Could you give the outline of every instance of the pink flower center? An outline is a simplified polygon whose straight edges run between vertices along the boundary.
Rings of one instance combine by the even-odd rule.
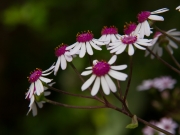
[[[98,76],[103,76],[108,73],[110,69],[110,65],[107,63],[103,61],[99,61],[101,62],[97,62],[93,67],[93,73]]]
[[[137,37],[135,36],[125,35],[127,36],[125,36],[121,39],[124,44],[132,44],[136,42],[137,41]]]
[[[62,55],[66,52],[66,49],[67,45],[63,44],[61,44],[61,45],[55,48],[55,55],[58,57]]]
[[[89,32],[85,32],[81,34],[79,33],[77,34],[76,39],[78,42],[86,42],[92,40],[94,35],[93,34],[92,32],[88,31]]]
[[[137,19],[138,17],[138,22],[141,23],[148,19],[148,18],[151,14],[151,12],[147,11],[142,11],[142,12],[138,14]]]
[[[37,68],[35,68],[37,69],[33,71],[35,72],[32,72],[29,78],[28,77],[29,82],[33,83],[33,82],[37,81],[42,74],[42,70]]]
[[[109,26],[111,27],[104,26],[104,27],[101,32],[102,35],[113,34],[118,34],[118,29],[114,26]]]
[[[132,33],[136,28],[137,25],[135,23],[131,23],[130,21],[129,25],[127,22],[125,26],[124,24],[124,34],[128,35]]]

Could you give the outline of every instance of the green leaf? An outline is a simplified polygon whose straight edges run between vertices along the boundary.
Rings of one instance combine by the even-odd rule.
[[[138,127],[138,125],[137,116],[135,115],[133,115],[131,124],[128,124],[126,127],[126,128],[133,129],[137,127]]]

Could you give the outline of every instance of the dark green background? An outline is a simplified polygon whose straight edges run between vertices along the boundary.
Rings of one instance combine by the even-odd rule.
[[[162,30],[168,30],[174,28],[180,29],[180,13],[174,9],[180,4],[178,0],[171,1],[159,0],[138,0],[134,1],[128,0],[65,0],[21,0],[13,1],[8,0],[1,1],[0,8],[0,79],[1,84],[0,93],[0,134],[5,135],[64,135],[72,134],[75,135],[116,135],[135,134],[139,135],[144,125],[142,124],[137,128],[133,130],[126,129],[125,126],[130,123],[131,119],[119,113],[109,109],[89,110],[85,110],[69,109],[46,104],[42,109],[38,109],[38,115],[34,118],[31,113],[27,116],[29,101],[25,100],[25,93],[30,84],[27,79],[28,73],[38,67],[44,70],[50,67],[57,59],[54,54],[54,48],[62,43],[73,44],[76,40],[76,33],[86,30],[92,30],[95,38],[99,38],[101,30],[103,26],[115,25],[119,29],[119,33],[123,35],[123,26],[126,22],[137,21],[136,17],[139,12],[145,10],[153,11],[158,9],[167,7],[171,10],[163,15],[166,21],[156,23]],[[161,117],[157,114],[151,112],[147,96],[145,92],[138,92],[136,88],[139,83],[144,79],[154,78],[163,75],[170,75],[178,80],[178,77],[175,73],[156,60],[152,60],[148,57],[144,57],[144,51],[137,50],[133,58],[134,65],[132,81],[128,98],[129,106],[133,113],[149,121],[149,120]],[[89,91],[81,92],[80,88],[82,84],[81,83],[69,65],[66,71],[59,71],[56,77],[52,75],[48,78],[53,78],[57,82],[55,87],[71,92],[89,95]],[[75,105],[97,105],[94,101],[66,96],[52,92],[50,99]],[[87,59],[74,58],[74,62],[80,73],[88,66]],[[92,59],[101,59],[110,60],[110,55],[104,48],[100,53],[96,51]],[[124,53],[118,57],[118,64],[129,64],[129,59],[128,54]],[[108,99],[119,105],[111,94]],[[170,62],[169,56],[163,55],[163,58]],[[180,50],[175,50],[175,55],[180,60],[178,56]],[[124,90],[128,81],[121,83]],[[129,69],[123,71],[128,74]]]

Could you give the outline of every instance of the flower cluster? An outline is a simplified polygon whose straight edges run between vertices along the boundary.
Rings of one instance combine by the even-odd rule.
[[[178,126],[179,125],[170,118],[167,118],[166,117],[162,118],[159,122],[153,121],[151,121],[149,122],[156,126],[169,132],[173,134],[175,134],[175,130]],[[154,134],[159,135],[166,135],[163,133],[159,132],[152,128],[148,126],[147,126],[142,130],[143,134],[144,135],[156,135]]]
[[[163,76],[158,78],[157,78],[150,80],[152,79],[146,80],[144,80],[141,85],[140,84],[137,88],[139,91],[148,90],[152,88],[156,89],[160,91],[162,91],[166,89],[173,89],[175,84],[176,84],[176,80],[171,78],[172,77],[167,76]]]

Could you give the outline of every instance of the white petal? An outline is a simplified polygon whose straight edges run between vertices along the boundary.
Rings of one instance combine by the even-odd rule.
[[[42,72],[43,73],[45,73],[53,69],[54,68],[54,64],[56,63],[53,63],[51,67],[48,69]]]
[[[59,56],[55,66],[54,71],[54,75],[56,75],[60,65],[60,58]]]
[[[111,77],[116,78],[114,79],[125,81],[127,77],[127,75],[123,73],[115,71],[111,69],[110,70],[108,73]]]
[[[117,91],[116,86],[112,80],[108,75],[105,75],[105,79],[108,85],[112,92],[116,92]]]
[[[122,46],[116,53],[116,54],[120,54],[126,49],[127,45],[122,45]]]
[[[112,65],[116,60],[117,59],[117,55],[113,55],[109,61],[108,60],[108,64]]]
[[[91,46],[97,50],[102,50],[102,49],[91,41],[90,40],[90,44],[93,45]]]
[[[34,83],[31,83],[31,84],[27,93],[26,92],[26,96],[25,99],[30,98],[31,98],[34,92]]]
[[[70,55],[64,55],[67,61],[70,62],[72,61],[72,56]]]
[[[119,46],[120,45],[114,45],[112,46],[107,48],[107,50],[110,50],[115,48]]]
[[[85,71],[81,73],[82,76],[86,76],[92,73],[92,70],[88,71]]]
[[[67,63],[65,58],[64,55],[62,55],[60,56],[61,60],[61,66],[62,70],[65,70],[67,66]]]
[[[43,107],[43,103],[41,102],[37,102],[38,107],[41,108]]]
[[[116,42],[117,40],[114,34],[109,35],[111,36],[111,40],[112,42]]]
[[[169,40],[169,45],[174,48],[177,49],[178,47],[175,42],[174,42],[171,40]]]
[[[152,46],[152,43],[142,42],[139,41],[135,43],[145,46]]]
[[[38,79],[35,83],[35,88],[36,88],[35,92],[36,92],[38,96],[44,91],[44,88],[40,80]]]
[[[151,12],[151,14],[156,14],[165,12],[169,10],[170,9],[164,8]]]
[[[120,65],[118,66],[111,66],[111,69],[118,70],[123,70],[127,68],[127,65]]]
[[[134,46],[138,48],[138,49],[145,50],[147,49],[143,47],[135,43],[134,42]]]
[[[39,79],[44,82],[47,83],[51,82],[52,80],[53,79],[49,79],[44,77],[40,77]]]
[[[44,94],[44,96],[47,96],[51,94],[51,92],[49,91],[45,91]]]
[[[139,23],[136,28],[134,32],[134,35],[137,35],[139,32],[142,24],[140,23]]]
[[[92,39],[93,42],[98,45],[106,45],[104,43],[99,41],[96,39]]]
[[[128,53],[131,57],[134,53],[134,49],[132,45],[130,44],[129,43],[128,49]]]
[[[157,21],[164,21],[164,18],[161,16],[155,15],[151,15],[147,18],[149,19]]]
[[[145,27],[144,31],[145,29],[145,34],[146,36],[150,36],[150,27],[148,21],[145,21],[144,23]]]
[[[86,47],[85,43],[83,43],[80,50],[79,57],[82,58],[83,58],[86,52]]]
[[[105,41],[107,36],[108,35],[102,35],[100,39],[98,40],[101,41]]]
[[[119,45],[119,46],[111,50],[110,53],[114,53],[120,50],[121,49],[123,45]]]
[[[92,67],[88,67],[85,69],[92,69]]]
[[[89,55],[93,55],[93,51],[91,46],[89,42],[86,42],[86,45],[87,51]]]
[[[70,51],[70,54],[73,55],[77,53],[81,47],[82,45],[83,44],[78,42],[74,48]]]
[[[34,103],[31,108],[32,108],[32,112],[33,116],[36,116],[37,114],[37,108],[35,103]]]
[[[92,96],[95,96],[97,93],[100,87],[100,77],[97,77],[93,86],[91,93]]]
[[[120,45],[121,45],[121,41],[119,40],[116,42],[110,43],[109,46]]]
[[[31,107],[35,100],[34,95],[30,98],[30,102],[29,107]]]
[[[103,90],[106,95],[109,95],[110,94],[110,90],[108,85],[104,77],[104,76],[99,77],[102,79],[100,79],[101,81],[101,85]]]
[[[80,43],[78,42],[75,43],[65,48],[67,49],[65,50],[69,50],[76,46],[76,45]]]
[[[93,74],[82,86],[81,89],[83,91],[87,89],[93,82],[96,77],[97,76]]]

